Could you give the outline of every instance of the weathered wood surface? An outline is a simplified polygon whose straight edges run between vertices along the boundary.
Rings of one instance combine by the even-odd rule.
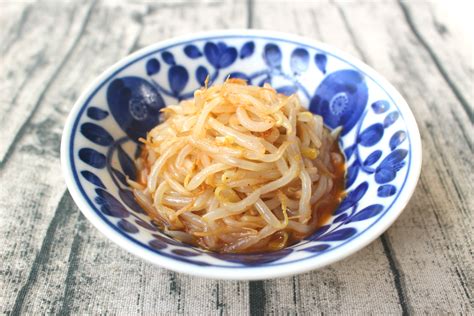
[[[260,314],[420,314],[473,313],[472,286],[474,282],[472,248],[474,198],[473,177],[473,35],[443,3],[382,1],[376,2],[276,1],[130,1],[117,3],[113,1],[23,2],[0,1],[0,251],[0,313],[117,314],[227,314],[231,315]],[[138,48],[175,35],[210,29],[247,27],[287,31],[317,39],[338,47],[363,60],[385,76],[398,88],[412,107],[422,134],[424,161],[420,182],[413,198],[402,216],[381,238],[348,259],[321,270],[294,277],[259,282],[234,282],[206,280],[178,274],[148,264],[115,246],[88,223],[71,200],[59,171],[59,144],[62,127],[73,102],[89,82],[110,64]]]

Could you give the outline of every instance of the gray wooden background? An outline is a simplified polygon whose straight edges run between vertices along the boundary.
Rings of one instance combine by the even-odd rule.
[[[0,1],[0,314],[160,314],[230,315],[289,314],[473,314],[473,308],[473,158],[473,31],[465,26],[473,21],[463,19],[470,11],[459,2],[451,8],[447,2],[352,1],[346,2],[308,1],[120,1]],[[406,210],[391,228],[372,244],[348,259],[320,270],[294,277],[259,282],[235,282],[207,280],[174,273],[147,263],[118,248],[89,224],[72,201],[60,172],[59,154],[60,138],[65,119],[78,95],[92,79],[117,60],[144,46],[180,34],[220,28],[258,28],[287,31],[324,41],[348,52],[372,66],[396,86],[410,104],[420,127],[424,157],[422,174],[416,191]]]

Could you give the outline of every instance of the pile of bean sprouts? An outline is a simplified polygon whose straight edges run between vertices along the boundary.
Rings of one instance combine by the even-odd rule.
[[[140,139],[143,144],[142,154],[136,161],[139,176],[136,181],[128,180],[138,202],[167,234],[181,241],[196,244],[206,249],[221,252],[243,252],[255,249],[278,250],[288,245],[288,233],[304,236],[314,231],[317,220],[313,207],[326,196],[333,186],[335,165],[343,163],[343,156],[333,149],[336,136],[324,128],[322,117],[313,114],[304,109],[296,95],[287,96],[278,93],[268,85],[261,87],[247,85],[245,81],[238,79],[229,79],[222,84],[202,88],[196,91],[193,99],[181,101],[178,105],[168,106],[162,110],[162,122],[150,131],[145,139]]]

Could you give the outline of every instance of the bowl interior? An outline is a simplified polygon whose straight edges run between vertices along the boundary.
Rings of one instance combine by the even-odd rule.
[[[190,272],[194,267],[235,269],[290,265],[305,262],[314,257],[330,256],[340,248],[360,240],[359,248],[382,233],[402,210],[411,192],[399,197],[406,188],[413,158],[411,122],[406,117],[411,114],[401,98],[369,68],[323,46],[292,38],[237,33],[205,36],[172,41],[142,50],[116,65],[102,76],[76,105],[66,128],[62,149],[68,184],[74,198],[88,218],[102,231],[115,241],[138,255],[172,269]],[[298,93],[302,102],[313,112],[323,116],[326,126],[331,129],[342,127],[340,145],[346,157],[347,168],[346,183],[347,196],[327,224],[319,229],[310,237],[291,247],[272,253],[241,255],[210,253],[171,239],[159,231],[136,202],[126,183],[126,175],[134,180],[136,173],[133,161],[138,153],[137,139],[159,123],[159,112],[161,108],[192,96],[194,90],[200,87],[209,74],[212,82],[223,82],[228,76],[244,78],[256,86],[268,82],[279,91],[286,94]],[[369,232],[389,213],[394,213],[382,228]]]

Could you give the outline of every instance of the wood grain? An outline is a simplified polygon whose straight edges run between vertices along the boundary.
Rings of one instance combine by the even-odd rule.
[[[474,207],[472,131],[473,68],[471,35],[437,2],[400,3],[393,1],[369,2],[290,1],[128,1],[118,2],[108,0],[95,2],[0,2],[0,206],[0,314],[115,314],[252,315],[365,314],[469,314],[473,312],[472,284],[474,284],[472,253],[473,211]],[[400,218],[381,238],[348,259],[318,271],[282,279],[252,282],[232,282],[208,280],[182,275],[148,264],[117,247],[94,229],[78,210],[67,192],[59,170],[59,141],[64,121],[72,105],[85,86],[109,65],[133,51],[162,39],[201,30],[252,27],[292,32],[334,45],[365,61],[392,82],[408,101],[416,117],[422,134],[424,162],[420,182],[412,200]]]

